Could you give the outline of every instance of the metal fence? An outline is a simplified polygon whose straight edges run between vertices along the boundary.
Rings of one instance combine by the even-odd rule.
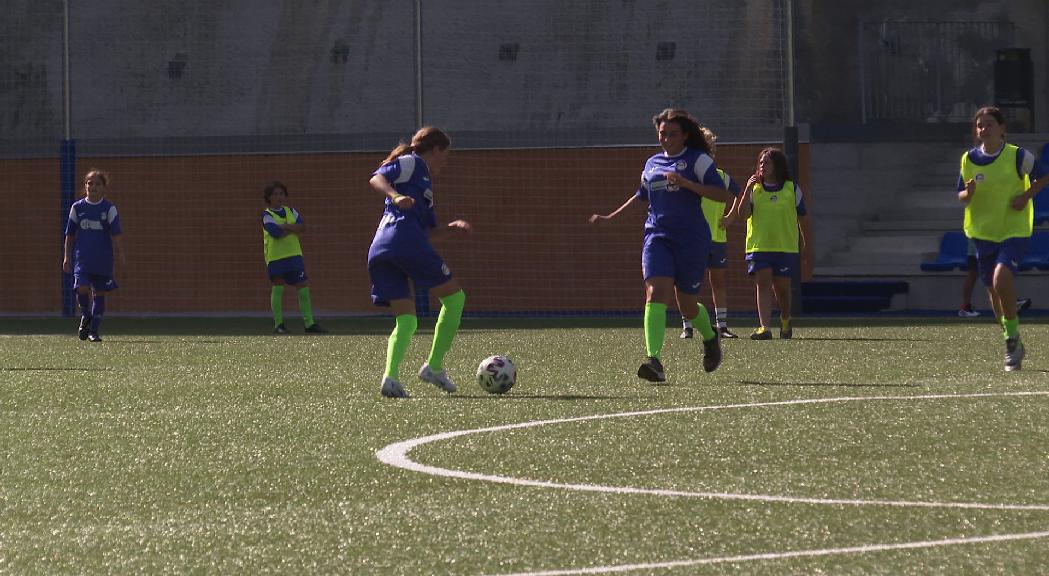
[[[967,122],[977,107],[994,100],[994,66],[996,50],[1012,46],[1016,27],[1010,22],[862,21],[858,24],[861,110],[863,123],[884,121]]]

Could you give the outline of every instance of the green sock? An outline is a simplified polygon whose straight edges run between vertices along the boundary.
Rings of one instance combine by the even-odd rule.
[[[709,340],[715,337],[715,333],[711,326],[709,314],[701,302],[698,306],[699,311],[696,317],[692,321],[693,326],[700,332],[704,341]]]
[[[386,365],[384,376],[399,381],[399,367],[407,351],[412,337],[418,327],[418,320],[416,316],[411,314],[406,314],[395,317],[395,327],[390,336],[388,341]]]
[[[646,303],[644,317],[645,341],[647,356],[656,358],[660,357],[665,338],[666,324],[666,312],[667,308],[666,304],[655,302]],[[709,318],[707,324],[707,330],[709,330]]]
[[[1003,338],[1008,338],[1008,334],[1006,324],[1006,318],[1003,316],[998,319],[1001,327],[1003,331],[1002,334],[1003,334]]]
[[[465,303],[465,293],[462,290],[439,299],[442,305],[435,327],[434,337],[429,357],[427,362],[433,371],[440,371],[443,367],[443,359],[452,346],[453,341],[460,325]]]
[[[305,326],[308,327],[313,325],[314,323],[311,300],[309,287],[302,287],[297,293],[300,311],[303,317]]]
[[[1019,318],[1018,316],[1010,320],[1004,318],[1003,324],[1005,329],[1006,337],[1011,339],[1019,337]]]
[[[273,285],[271,288],[271,308],[275,327],[283,323],[282,308],[282,300],[284,289],[284,285]]]

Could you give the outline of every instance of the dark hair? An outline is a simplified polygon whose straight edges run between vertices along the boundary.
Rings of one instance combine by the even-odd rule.
[[[653,125],[658,128],[662,123],[668,122],[672,122],[678,125],[686,135],[685,147],[698,149],[709,155],[712,152],[710,146],[703,134],[697,120],[690,115],[687,111],[680,109],[672,109],[668,108],[663,110],[661,113],[653,117]]]
[[[981,116],[988,115],[995,119],[998,123],[1004,127],[1006,126],[1006,121],[1004,115],[998,107],[992,106],[984,106],[977,110],[972,119],[972,129],[974,142],[978,142],[976,135],[976,122]]]
[[[381,164],[384,165],[407,153],[423,154],[435,148],[442,150],[449,148],[451,144],[450,138],[440,129],[432,126],[424,126],[417,131],[412,138],[410,144],[401,141],[398,146],[393,149]]]
[[[793,179],[791,175],[789,165],[785,153],[778,148],[772,147],[764,148],[759,154],[758,159],[758,165],[759,167],[761,158],[767,154],[772,162],[774,172],[777,179],[777,183],[782,183]],[[760,172],[756,167],[755,173]]]
[[[89,178],[94,175],[99,177],[102,181],[103,185],[108,185],[109,177],[107,173],[99,169],[95,168],[91,168],[84,176],[84,182],[86,183]]]
[[[286,186],[282,182],[278,180],[274,180],[264,188],[263,195],[264,199],[268,205],[270,203],[270,199],[273,193],[278,189],[284,190],[285,196],[288,196],[288,191]]]

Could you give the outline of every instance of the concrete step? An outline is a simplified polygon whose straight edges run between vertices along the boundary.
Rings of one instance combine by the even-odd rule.
[[[881,252],[907,254],[918,254],[938,251],[941,235],[924,232],[923,233],[879,234],[866,235],[849,238],[848,253],[876,253]]]
[[[917,264],[901,263],[893,263],[889,264],[849,265],[822,265],[813,269],[813,280],[855,277],[859,278],[868,277],[902,277],[925,274]],[[953,273],[942,273],[946,275]],[[960,276],[964,274],[954,274]]]
[[[960,230],[962,226],[962,219],[949,218],[941,220],[920,219],[908,220],[890,220],[866,221],[861,224],[861,230],[872,233],[898,232],[902,233],[919,232],[934,232],[941,233],[947,231]]]
[[[937,252],[902,252],[896,251],[866,252],[840,251],[838,252],[831,252],[821,265],[834,266],[844,266],[861,267],[891,265],[905,267],[919,268],[922,261],[932,260]]]
[[[925,207],[913,208],[915,207],[898,208],[880,215],[876,221],[882,222],[887,221],[920,221],[924,222],[954,220],[960,226],[963,221],[964,215],[964,209],[959,203],[952,207]]]

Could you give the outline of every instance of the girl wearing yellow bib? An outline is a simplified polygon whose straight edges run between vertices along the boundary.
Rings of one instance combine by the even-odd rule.
[[[958,188],[958,199],[965,204],[964,231],[975,244],[978,270],[989,296],[995,314],[1003,326],[1006,344],[1005,371],[1020,370],[1025,351],[1020,339],[1016,294],[1013,277],[1029,246],[1033,227],[1032,198],[1049,183],[1046,171],[1030,152],[1005,142],[1005,119],[996,107],[984,107],[977,111],[973,120],[974,136],[978,145],[962,155]]]
[[[282,316],[282,300],[285,284],[290,285],[296,289],[300,308],[307,333],[326,333],[326,331],[314,321],[308,278],[305,271],[299,235],[306,229],[299,213],[285,203],[288,195],[286,186],[279,181],[274,181],[264,189],[263,196],[267,206],[262,215],[263,231],[264,255],[271,284],[271,309],[274,320],[274,334],[288,334]]]
[[[754,277],[760,327],[750,336],[756,340],[765,340],[773,338],[770,330],[773,295],[780,311],[781,339],[792,338],[791,313],[791,285],[793,272],[800,266],[799,252],[808,255],[809,221],[801,189],[792,181],[785,154],[776,148],[766,148],[759,155],[757,173],[749,179],[739,199],[739,214],[747,220],[746,257],[749,274]]]

